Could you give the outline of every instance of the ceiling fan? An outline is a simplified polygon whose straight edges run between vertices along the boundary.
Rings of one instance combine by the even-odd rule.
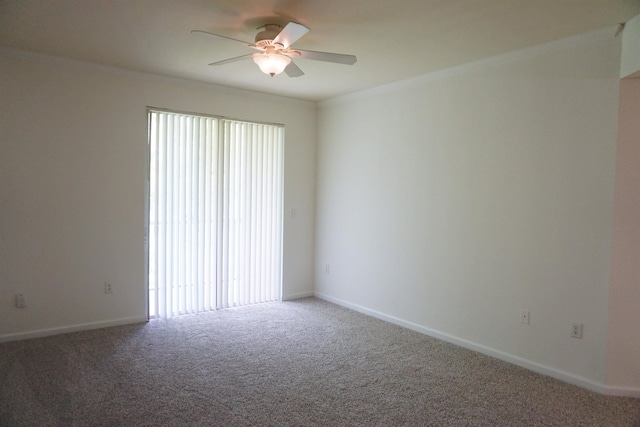
[[[258,28],[263,30],[255,36],[255,43],[247,42],[233,38],[200,30],[192,30],[191,33],[198,34],[235,41],[258,51],[208,64],[214,66],[222,65],[252,57],[263,73],[273,76],[284,72],[290,77],[298,77],[305,74],[291,59],[298,58],[351,65],[355,63],[357,59],[354,55],[312,51],[297,49],[292,49],[291,45],[307,33],[310,29],[300,23],[289,22],[284,28],[277,24],[267,24]]]

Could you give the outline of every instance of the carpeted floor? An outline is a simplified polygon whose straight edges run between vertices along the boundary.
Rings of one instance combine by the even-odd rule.
[[[640,399],[605,397],[441,341],[313,298],[289,302],[266,304],[120,327],[0,344],[0,426],[425,426],[640,426]]]

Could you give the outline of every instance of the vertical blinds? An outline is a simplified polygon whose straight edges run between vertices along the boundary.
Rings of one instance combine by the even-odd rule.
[[[280,126],[236,121],[211,117],[148,110],[150,160],[148,264],[150,317],[170,317],[183,314],[277,300],[281,297],[282,271],[282,234],[284,129]]]

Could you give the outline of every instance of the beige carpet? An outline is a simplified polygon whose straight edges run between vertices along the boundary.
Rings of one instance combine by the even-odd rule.
[[[605,397],[576,387],[316,299],[310,298],[291,302],[265,304],[141,324],[0,344],[0,426],[13,426],[449,426],[640,426],[640,399]]]

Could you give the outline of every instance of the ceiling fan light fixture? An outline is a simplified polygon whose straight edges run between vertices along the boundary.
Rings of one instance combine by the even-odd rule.
[[[299,77],[305,74],[292,60],[298,58],[351,65],[355,63],[357,58],[353,55],[293,49],[292,45],[309,31],[308,27],[295,22],[290,22],[284,27],[274,24],[268,24],[258,28],[265,28],[255,38],[255,43],[251,43],[230,37],[200,30],[192,30],[193,33],[234,41],[250,48],[260,51],[260,53],[250,53],[227,59],[210,63],[209,66],[216,66],[251,58],[259,67],[262,72],[272,77],[284,71],[289,77]]]
[[[274,76],[283,72],[286,67],[290,64],[291,60],[288,56],[280,54],[272,53],[263,53],[261,54],[256,54],[253,56],[254,62],[258,65],[262,72],[269,75]]]

